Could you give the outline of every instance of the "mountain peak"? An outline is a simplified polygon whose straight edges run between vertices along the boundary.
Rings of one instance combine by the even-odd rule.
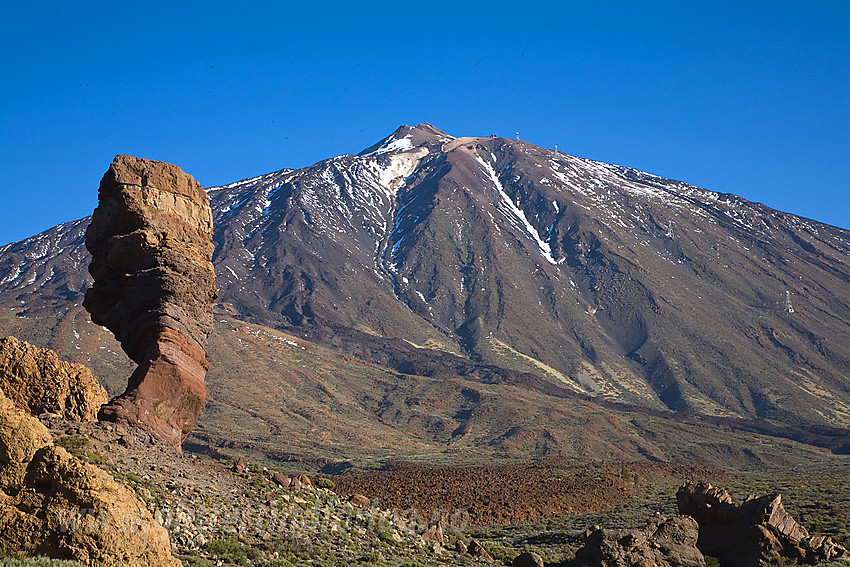
[[[298,170],[281,170],[210,191],[214,216],[215,268],[223,313],[299,335],[297,341],[259,333],[267,340],[302,357],[305,339],[377,365],[392,366],[388,383],[395,393],[414,386],[412,376],[441,378],[414,394],[430,401],[451,389],[445,416],[435,423],[432,402],[402,403],[391,427],[457,443],[521,453],[572,452],[573,418],[562,412],[564,400],[595,396],[601,403],[636,404],[651,412],[686,411],[718,420],[767,418],[784,427],[839,427],[824,447],[846,447],[850,425],[850,327],[849,232],[654,175],[556,152],[510,138],[450,136],[428,124],[403,125],[359,156],[338,156]],[[12,328],[22,317],[49,316],[80,299],[85,287],[84,223],[77,222],[0,249],[0,327]],[[499,380],[511,388],[497,395],[516,404],[534,404],[522,384],[552,399],[532,419],[516,419],[522,412],[489,414],[488,396],[461,382],[480,378],[495,389]],[[241,373],[238,352],[256,337],[215,321],[239,350],[217,344],[221,376]],[[69,351],[87,358],[105,373],[115,372],[111,353],[96,346],[84,352],[85,333],[64,338]],[[364,385],[356,400],[385,395],[368,370],[350,380]],[[269,384],[279,383],[280,362],[269,363]],[[375,419],[387,419],[394,410],[379,409]],[[415,424],[440,424],[426,433]],[[372,414],[377,406],[364,407],[356,415]],[[347,366],[338,382],[349,384]],[[676,432],[665,439],[687,439]]]
[[[421,123],[414,126],[403,124],[391,134],[370,147],[363,150],[358,155],[363,156],[375,153],[403,149],[420,146],[430,142],[452,140],[454,137],[428,123]]]

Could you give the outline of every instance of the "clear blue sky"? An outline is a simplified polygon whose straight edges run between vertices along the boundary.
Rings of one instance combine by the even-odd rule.
[[[421,2],[25,2],[4,2],[0,27],[0,244],[27,237],[62,222],[87,216],[95,206],[98,182],[117,152],[174,162],[209,187],[287,167],[302,167],[331,156],[359,152],[403,124],[429,122],[453,135],[520,135],[523,140],[583,157],[631,166],[847,228],[850,221],[850,2],[828,0],[743,2],[445,1]]]

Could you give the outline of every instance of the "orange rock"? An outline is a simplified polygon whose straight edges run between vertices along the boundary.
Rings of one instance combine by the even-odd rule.
[[[434,522],[423,534],[423,538],[433,541],[441,545],[445,544],[444,543],[444,534],[442,526],[439,522]]]
[[[20,410],[0,391],[0,517],[0,549],[7,552],[46,555],[57,558],[69,558],[97,567],[124,565],[131,567],[178,567],[181,563],[172,556],[168,533],[155,519],[135,494],[98,467],[83,462],[59,447],[54,446],[49,431],[34,417]]]
[[[36,416],[43,413],[55,413],[65,418],[84,421],[95,420],[99,409],[107,400],[106,392],[85,366],[60,360],[58,355],[52,350],[38,348],[11,336],[0,339],[0,387],[19,409]]]
[[[312,482],[308,476],[304,474],[302,474],[297,477],[302,486],[307,487],[313,487],[313,483]]]

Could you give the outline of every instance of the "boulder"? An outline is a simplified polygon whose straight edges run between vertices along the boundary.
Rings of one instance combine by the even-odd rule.
[[[0,526],[0,552],[34,554],[58,558],[73,559],[95,567],[122,565],[132,566],[178,567],[181,563],[171,555],[171,545],[167,531],[158,524],[135,494],[96,466],[84,463],[61,448],[53,445],[49,432],[37,419],[20,410],[0,392]]]
[[[512,567],[544,567],[544,563],[542,558],[539,554],[532,552],[523,552],[513,560]]]
[[[0,490],[9,493],[15,493],[22,484],[27,470],[37,451],[43,447],[52,444],[52,438],[49,432],[37,419],[25,413],[0,391]]]
[[[247,466],[245,462],[244,458],[240,457],[234,465],[232,469],[235,474],[243,474],[247,472]]]
[[[780,494],[773,494],[749,498],[739,506],[735,505],[730,495],[723,489],[704,483],[686,483],[677,491],[677,503],[680,513],[693,517],[699,524],[698,548],[706,555],[716,557],[722,566],[751,567],[774,564],[784,559],[813,564],[845,556],[847,550],[826,538],[811,538],[804,527],[796,522],[782,505]]]
[[[0,387],[19,409],[36,416],[46,413],[55,414],[67,419],[86,421],[95,421],[99,409],[107,400],[106,392],[93,376],[90,370],[83,365],[64,361],[52,350],[38,348],[14,337],[10,336],[0,339]]]
[[[471,540],[467,551],[468,554],[479,559],[488,561],[492,561],[492,558],[488,551],[480,544],[475,540]]]
[[[434,542],[440,545],[444,545],[444,532],[442,526],[440,522],[435,522],[428,527],[423,534],[423,538]]]
[[[274,472],[272,475],[272,480],[277,484],[282,487],[289,487],[291,482],[290,478],[284,475],[279,472]]]
[[[660,567],[701,567],[705,565],[704,557],[697,547],[698,529],[697,521],[687,516],[676,516],[670,519],[658,518],[650,520],[645,529],[605,529],[599,528],[587,531],[584,535],[584,546],[576,552],[576,558],[581,564],[605,567],[618,567],[624,565],[642,565]]]
[[[809,541],[809,547],[807,555],[807,562],[811,564],[816,564],[824,562],[829,562],[835,559],[842,559],[846,560],[850,559],[850,555],[847,549],[840,545],[833,542],[830,537],[824,536],[814,536]]]
[[[465,554],[469,551],[466,545],[462,540],[459,539],[455,541],[455,551],[459,554]]]
[[[354,494],[350,499],[351,504],[355,506],[366,508],[370,506],[371,502],[367,496],[360,494]]]
[[[217,294],[212,263],[212,216],[207,194],[195,180],[175,165],[119,154],[101,180],[98,204],[86,233],[86,246],[93,256],[89,268],[95,284],[86,293],[84,304],[94,322],[111,329],[129,357],[139,365],[128,381],[127,390],[101,410],[99,417],[105,420],[120,420],[147,430],[179,451],[182,443],[196,422],[206,397],[205,378],[208,367],[206,356],[207,340],[213,325],[211,306]]]
[[[310,478],[305,474],[301,474],[297,476],[298,480],[303,487],[307,487],[312,488],[314,487],[312,482]]]

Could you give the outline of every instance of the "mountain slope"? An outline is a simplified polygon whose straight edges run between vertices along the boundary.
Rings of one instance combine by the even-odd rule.
[[[283,170],[209,190],[215,218],[216,265],[221,311],[244,321],[279,329],[395,373],[445,379],[467,374],[476,380],[528,384],[533,375],[539,392],[547,388],[650,408],[741,419],[768,418],[784,423],[850,427],[850,239],[847,231],[774,210],[732,195],[720,194],[623,167],[594,162],[503,138],[455,138],[427,124],[402,128],[360,154],[336,157],[299,170]],[[47,317],[78,302],[86,284],[83,219],[0,249],[0,303],[24,317]]]

